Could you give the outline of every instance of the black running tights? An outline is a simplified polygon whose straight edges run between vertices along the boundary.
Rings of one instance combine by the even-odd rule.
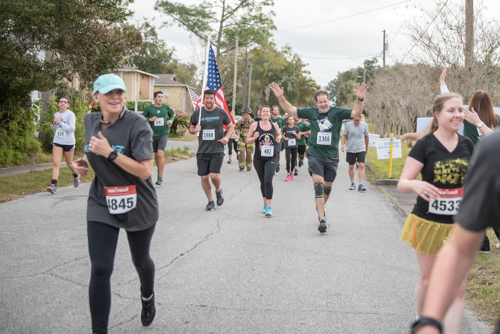
[[[272,182],[275,172],[277,164],[278,159],[277,155],[271,159],[267,160],[260,160],[254,158],[254,167],[258,175],[260,181],[261,187],[261,192],[263,197],[271,201],[273,194],[273,186]]]
[[[298,148],[297,147],[293,147],[291,148],[286,148],[286,164],[287,172],[290,173],[294,171],[296,165]]]
[[[232,151],[234,147],[234,149],[236,154],[238,153],[238,141],[237,143],[236,139],[232,139],[230,138],[227,145],[228,145],[228,155],[232,155]]]
[[[100,222],[88,221],[87,229],[88,231],[88,244],[91,263],[91,278],[89,288],[89,300],[93,333],[107,333],[108,323],[111,304],[111,295],[110,278],[112,273],[119,232],[119,228]],[[131,232],[127,232],[127,235],[133,263],[139,275],[142,296],[147,297],[153,295],[155,266],[149,254],[151,240],[155,229],[155,224],[153,226],[143,231]]]

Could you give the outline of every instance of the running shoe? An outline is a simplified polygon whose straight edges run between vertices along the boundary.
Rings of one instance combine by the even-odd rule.
[[[292,174],[290,174],[290,179],[293,180],[294,180],[294,175]]]
[[[280,170],[280,164],[278,164],[276,168],[276,172],[277,174]]]
[[[244,168],[239,168],[239,171],[242,172],[244,171]]]
[[[51,184],[46,190],[51,193],[54,194],[56,193],[56,186],[53,184]]]
[[[156,180],[156,185],[160,185],[161,186],[163,181],[162,178],[163,177],[158,177],[157,182]]]
[[[500,242],[496,244],[496,248],[499,249],[500,249]]]
[[[287,182],[291,179],[291,175],[287,175],[285,179],[285,182]]]
[[[355,190],[356,188],[355,183],[351,183],[351,187],[350,185],[349,190]]]
[[[79,174],[76,175],[78,176],[74,178],[74,187],[77,188],[80,184],[80,179]]]
[[[358,191],[362,192],[366,192],[366,189],[361,183],[358,188]]]
[[[294,171],[294,175],[297,176],[298,174],[298,169],[295,169]]]
[[[298,167],[301,167],[303,165],[303,161],[301,160],[299,160]]]
[[[267,203],[264,203],[264,206],[262,210],[262,214],[265,214],[267,211]]]
[[[215,210],[215,206],[214,201],[210,201],[207,205],[206,207],[206,211],[211,211]]]
[[[144,300],[141,298],[142,305],[141,320],[143,326],[150,326],[153,321],[155,317],[156,311],[154,296],[154,293],[153,296],[148,300]]]
[[[221,188],[218,192],[216,191],[217,202],[217,206],[221,206],[224,203],[223,192]]]
[[[233,163],[232,162],[232,160],[230,159],[226,162],[229,164]]]
[[[246,170],[249,172],[251,171],[251,168]]]
[[[319,225],[318,227],[318,231],[321,233],[325,233],[327,229],[327,225],[325,220],[321,220]]]
[[[267,207],[267,209],[265,215],[267,217],[272,217],[273,213],[272,215],[272,211],[271,207]]]
[[[359,168],[359,167],[356,163],[356,167],[355,167],[357,171]]]

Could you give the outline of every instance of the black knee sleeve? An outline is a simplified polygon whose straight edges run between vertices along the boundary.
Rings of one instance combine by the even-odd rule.
[[[331,192],[332,188],[331,186],[329,187],[325,186],[324,189],[324,194],[325,196],[329,196]]]
[[[315,194],[315,198],[323,198],[324,196],[324,184],[322,183],[315,183],[314,186]]]

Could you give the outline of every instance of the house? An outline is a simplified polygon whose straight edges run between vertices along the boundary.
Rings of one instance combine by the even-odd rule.
[[[127,101],[146,100],[152,100],[154,93],[154,80],[159,78],[158,76],[140,70],[130,66],[126,66],[119,69],[117,74],[121,76],[125,84],[127,91]]]
[[[192,104],[191,99],[187,85],[177,81],[175,74],[154,74],[158,78],[154,80],[154,91],[160,91],[164,94],[163,102],[171,107],[174,111],[178,112],[182,112],[184,114],[190,114],[192,110]]]

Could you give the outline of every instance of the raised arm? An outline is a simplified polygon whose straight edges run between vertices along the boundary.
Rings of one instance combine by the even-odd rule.
[[[298,115],[297,114],[297,108],[293,106],[285,99],[284,95],[284,91],[283,87],[281,87],[275,82],[273,82],[270,87],[274,94],[277,98],[280,105],[286,113],[287,113],[292,116]]]
[[[363,110],[364,102],[363,102],[366,95],[366,90],[367,92],[368,86],[364,83],[360,83],[362,84],[357,83],[357,89],[354,90],[355,95],[357,96],[356,104],[351,113],[351,118],[353,118],[357,117],[361,115]]]
[[[447,72],[447,68],[445,65],[441,73],[439,80],[440,90],[442,95],[443,94],[450,93],[450,92],[445,82]]]

